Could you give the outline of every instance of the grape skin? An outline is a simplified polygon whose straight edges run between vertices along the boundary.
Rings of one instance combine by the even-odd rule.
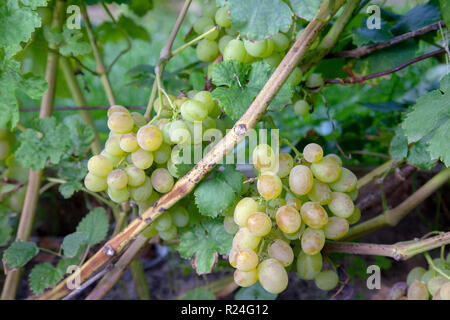
[[[301,165],[296,165],[291,171],[289,175],[289,186],[292,191],[293,192],[298,195],[306,195],[310,191],[313,186],[313,175],[311,171],[307,166]]]
[[[257,212],[251,215],[250,215],[247,221],[247,227],[251,233],[252,233],[256,236],[261,237],[265,236],[270,233],[270,231],[272,226],[272,222],[270,218],[267,214],[261,212]]]
[[[314,180],[313,186],[307,195],[310,200],[314,202],[317,202],[322,205],[326,205],[330,203],[332,199],[332,193],[328,185],[317,180]]]
[[[93,192],[99,192],[103,191],[107,189],[107,185],[106,178],[97,176],[90,172],[89,171],[84,180],[85,187],[89,190]]]
[[[258,206],[256,202],[256,201],[249,197],[248,197],[241,199],[236,206],[234,212],[234,220],[236,224],[242,227],[246,227],[248,218],[254,213],[258,211]]]
[[[128,133],[126,134],[125,134],[120,137],[120,141],[119,143],[122,150],[129,153],[137,151],[139,148],[138,141],[137,143],[137,138],[135,133]]]
[[[408,300],[428,300],[429,296],[429,295],[426,284],[424,281],[419,281],[415,280],[408,288],[407,295]]]
[[[248,271],[242,271],[238,269],[234,271],[234,282],[241,287],[249,287],[256,283],[258,279],[258,275],[257,270],[256,268]]]
[[[128,200],[129,198],[129,193],[127,188],[119,189],[111,188],[111,187],[107,189],[107,191],[108,195],[111,200],[116,203],[122,203]]]
[[[286,271],[282,264],[274,259],[270,258],[265,260],[258,265],[258,278],[263,288],[270,293],[277,294],[285,290],[287,286],[288,282],[288,276]]]
[[[108,139],[105,144],[105,151],[114,156],[119,157],[123,156],[124,152],[124,151],[120,146],[121,135],[111,135]]]
[[[279,167],[277,173],[277,175],[281,178],[288,176],[290,172],[293,167],[294,161],[292,157],[289,153],[285,153],[283,152],[279,154],[279,158],[278,163],[279,161]]]
[[[348,221],[342,218],[336,217],[331,217],[328,221],[323,230],[324,230],[325,236],[327,239],[336,240],[343,237],[348,231],[349,229],[349,225]]]
[[[168,230],[162,231],[159,232],[160,238],[165,241],[169,241],[175,239],[178,232],[177,233],[177,229],[175,225],[171,225],[171,226]]]
[[[324,291],[328,291],[334,289],[337,285],[339,281],[339,280],[338,276],[336,272],[332,270],[324,270],[326,271],[321,271],[314,279],[316,286],[320,289]]]
[[[181,228],[187,226],[189,222],[189,214],[185,208],[183,207],[178,205],[170,209],[170,214],[171,212],[173,222],[175,226]]]
[[[283,206],[278,209],[276,213],[276,221],[279,228],[285,233],[290,234],[294,233],[300,229],[302,221],[299,213],[293,207],[289,206]]]
[[[138,168],[143,170],[147,169],[151,167],[153,163],[153,155],[152,153],[142,149],[140,149],[135,152],[131,154],[131,159],[133,164]]]
[[[306,145],[303,150],[303,155],[305,159],[306,160],[311,163],[316,163],[323,159],[323,150],[320,145],[319,145],[315,143],[311,143],[307,145]]]
[[[235,247],[241,249],[247,249],[256,250],[260,242],[261,238],[254,235],[247,229],[249,228],[241,228],[235,235],[233,239],[233,247]]]
[[[425,273],[426,271],[427,270],[422,267],[418,266],[410,270],[410,271],[407,276],[407,280],[406,281],[408,286],[412,284],[413,282],[417,280],[421,280],[422,277]]]
[[[271,200],[277,198],[281,194],[282,188],[282,183],[279,177],[275,174],[271,172],[264,172],[259,176],[257,183],[257,187],[259,194],[267,200]]]
[[[319,229],[325,226],[328,222],[328,216],[325,210],[319,203],[315,202],[307,202],[302,205],[300,213],[301,213],[301,217],[305,224],[312,228]]]
[[[137,187],[131,187],[130,189],[130,193],[131,197],[134,201],[139,202],[147,200],[151,195],[153,190],[151,181],[147,176],[144,183],[141,186]]]
[[[229,28],[231,25],[231,19],[229,14],[226,9],[227,8],[222,7],[217,10],[215,16],[215,20],[218,25],[224,28]]]
[[[343,218],[347,218],[351,216],[354,210],[354,206],[353,202],[349,196],[343,193],[337,192],[333,192],[332,195],[332,200],[328,205],[329,209],[337,216]]]
[[[359,208],[358,208],[355,204],[353,213],[347,218],[346,218],[349,224],[351,225],[356,223],[360,220],[361,216],[361,212]]]
[[[163,168],[159,168],[155,170],[154,170],[151,176],[151,180],[153,187],[157,192],[161,193],[165,193],[169,192],[172,188],[174,184],[174,180],[172,176],[167,169]]]
[[[154,151],[158,149],[161,145],[163,141],[162,131],[157,127],[153,125],[147,125],[140,128],[137,133],[137,140],[139,145],[143,150],[148,151]]]
[[[258,256],[257,255],[253,250],[247,249],[240,249],[236,256],[236,268],[242,271],[249,271],[256,268],[259,262]]]
[[[128,183],[128,177],[125,171],[124,171],[120,169],[117,169],[110,172],[107,177],[107,183],[109,187],[116,189],[122,189],[126,187]]]
[[[346,192],[351,192],[356,189],[357,182],[357,178],[354,173],[349,170],[346,168],[342,168],[340,178],[335,182],[330,184],[331,189],[335,190],[333,191],[343,192],[348,193]]]
[[[306,254],[302,250],[297,257],[297,273],[300,278],[306,280],[313,280],[317,274],[319,274],[321,270],[323,265],[323,261],[321,253],[319,252],[313,255]]]
[[[292,249],[290,245],[286,242],[280,239],[277,239],[269,245],[268,250],[268,254],[270,258],[273,258],[280,262],[284,267],[288,266],[293,262],[294,258],[294,254]]]
[[[156,219],[154,223],[157,230],[161,232],[162,231],[167,231],[172,225],[172,219],[171,215],[166,213],[166,214],[161,215],[160,217]]]
[[[218,44],[214,41],[213,41],[206,39],[202,39],[198,44],[196,50],[197,58],[201,61],[205,62],[209,62],[213,61],[218,57],[219,53],[219,48]]]
[[[224,61],[231,60],[236,60],[242,62],[246,59],[247,53],[245,49],[245,47],[242,41],[237,39],[232,39],[234,40],[229,41],[227,45],[225,47],[223,54],[223,59]]]
[[[333,159],[329,158],[323,158],[322,160],[316,163],[312,163],[310,168],[314,176],[320,181],[326,183],[331,183],[337,181],[339,178],[341,173],[341,169],[338,165]]]
[[[301,245],[302,249],[306,254],[313,255],[319,253],[322,249],[325,243],[325,236],[323,231],[321,230],[316,230],[311,228],[307,228],[304,232],[301,238]]]
[[[261,172],[274,171],[277,166],[277,160],[276,155],[273,150],[269,145],[265,144],[260,144],[253,150],[252,157],[252,164],[257,170]]]
[[[440,290],[440,298],[443,300],[450,300],[450,282],[448,282],[442,286]]]
[[[129,113],[128,109],[120,105],[112,105],[107,111],[107,117],[109,118],[112,114],[116,112],[120,112]]]
[[[145,176],[146,178],[145,172],[141,169],[137,168],[136,166],[130,165],[125,168],[125,171],[128,177],[128,185],[132,187],[137,187],[142,185],[145,181]]]
[[[183,118],[184,119],[192,123],[198,121],[202,121],[206,118],[208,114],[208,110],[205,104],[199,101],[193,100],[186,100],[181,107],[181,114]]]
[[[131,132],[134,126],[134,122],[129,112],[116,112],[112,113],[108,120],[108,127],[112,132],[120,134]]]
[[[113,166],[110,160],[104,156],[100,155],[96,155],[92,157],[91,157],[88,162],[88,169],[90,173],[99,177],[105,177],[113,170]]]
[[[292,106],[296,115],[300,116],[304,116],[308,114],[309,110],[309,104],[304,100],[299,100],[295,102],[293,106]]]

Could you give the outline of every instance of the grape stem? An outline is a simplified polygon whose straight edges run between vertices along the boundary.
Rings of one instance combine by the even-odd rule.
[[[180,53],[188,47],[189,47],[201,40],[205,38],[212,33],[217,30],[218,30],[218,26],[215,26],[192,40],[184,44],[178,48],[172,51],[170,55],[170,58]]]
[[[414,240],[404,244],[397,244],[389,245],[379,244],[361,243],[339,242],[327,242],[324,248],[324,253],[328,254],[331,253],[346,253],[364,255],[374,255],[390,257],[397,261],[409,259],[418,254],[429,251],[450,243],[450,231],[433,237],[421,240]]]
[[[404,162],[401,160],[393,159],[388,161],[380,166],[376,168],[358,180],[357,184],[357,188],[360,189],[378,177],[391,170],[399,165]]]
[[[425,251],[424,255],[427,262],[432,268],[433,269],[442,276],[446,278],[448,280],[450,280],[450,276],[443,271],[434,264],[433,260],[427,251],[426,253]]]

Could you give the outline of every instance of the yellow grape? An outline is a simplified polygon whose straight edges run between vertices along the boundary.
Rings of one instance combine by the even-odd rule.
[[[271,172],[263,172],[259,177],[257,183],[257,189],[260,195],[267,200],[275,199],[281,194],[282,190],[282,183],[279,177],[275,174]]]
[[[194,95],[193,100],[199,101],[205,105],[208,111],[208,115],[209,114],[212,112],[216,105],[216,103],[212,98],[211,93],[208,91],[200,91]]]
[[[236,224],[242,227],[246,227],[249,216],[258,211],[258,205],[256,201],[249,197],[248,197],[241,199],[237,204],[234,210],[234,220]]]
[[[150,151],[154,151],[158,149],[161,145],[163,141],[163,136],[161,130],[157,127],[153,125],[147,125],[142,127],[141,127],[137,133],[137,140],[139,145],[143,150]]]
[[[433,278],[427,283],[427,288],[430,294],[433,295],[446,283],[450,281],[448,280],[442,276],[438,276]]]
[[[93,192],[99,192],[103,191],[107,189],[107,185],[106,178],[97,176],[90,172],[86,175],[86,176],[84,180],[85,187],[89,190]]]
[[[330,186],[334,191],[343,192],[348,193],[346,192],[351,192],[356,189],[357,182],[357,178],[354,173],[349,170],[346,168],[342,168],[340,178],[335,182],[330,184]]]
[[[245,227],[240,229],[239,230],[235,235],[233,239],[233,247],[235,247],[241,249],[247,249],[256,250],[260,242],[261,238],[254,235],[246,228]]]
[[[425,282],[416,280],[408,287],[407,296],[408,300],[428,300],[429,298],[429,293]]]
[[[301,218],[305,224],[312,228],[319,229],[325,226],[328,222],[328,216],[325,210],[319,203],[315,202],[307,202],[302,205],[301,210]]]
[[[99,154],[107,158],[111,161],[112,165],[115,166],[123,159],[123,156],[114,156],[110,154],[105,150],[104,150]]]
[[[343,218],[347,218],[351,216],[354,211],[354,204],[350,197],[347,194],[339,192],[333,192],[332,195],[332,200],[328,205],[329,208],[333,214],[339,217]]]
[[[325,243],[325,235],[323,231],[310,228],[306,228],[301,238],[301,247],[303,251],[307,254],[312,255],[319,253],[322,249]]]
[[[240,249],[237,254],[236,257],[236,268],[242,271],[249,271],[256,268],[259,262],[259,259],[257,255],[253,250],[249,249]]]
[[[270,258],[273,258],[280,262],[284,267],[288,266],[293,262],[294,258],[294,254],[292,249],[290,245],[286,242],[280,239],[277,239],[269,245],[268,250],[268,254]]]
[[[302,204],[301,200],[297,198],[293,197],[292,197],[287,200],[286,205],[290,206],[297,210],[298,211],[300,211]]]
[[[112,113],[108,120],[108,128],[113,132],[118,134],[122,134],[127,133],[132,131],[134,126],[134,122],[129,112],[116,112]]]
[[[137,138],[135,133],[129,133],[122,135],[120,138],[120,148],[124,151],[130,153],[137,151],[139,148],[139,146],[137,142]]]
[[[267,291],[273,294],[278,294],[285,290],[288,284],[288,276],[286,271],[282,264],[274,259],[270,258],[265,260],[258,265],[258,278],[263,288]]]
[[[266,144],[260,144],[253,150],[252,157],[252,162],[254,167],[260,172],[273,171],[277,168],[277,161],[276,154],[270,146]]]
[[[314,180],[313,186],[311,190],[307,193],[308,198],[312,201],[317,202],[322,205],[325,205],[330,203],[332,199],[332,193],[328,185],[317,180]]]
[[[311,163],[316,163],[323,159],[323,150],[321,146],[315,143],[311,143],[307,145],[306,145],[303,150],[303,155],[305,159],[306,160]]]
[[[105,177],[113,170],[113,166],[110,160],[104,156],[100,155],[96,155],[92,157],[91,157],[88,162],[88,168],[89,172],[99,177]]]
[[[128,184],[132,187],[137,187],[142,185],[145,181],[145,176],[146,178],[145,172],[141,169],[137,168],[136,166],[130,165],[124,169],[128,177]]]
[[[348,232],[349,228],[349,222],[346,220],[342,218],[338,217],[330,217],[327,224],[326,224],[324,228],[324,232],[325,236],[327,239],[336,240],[342,237]]]
[[[151,196],[153,191],[152,184],[149,178],[145,176],[145,180],[144,182],[141,186],[137,187],[131,187],[130,190],[130,194],[132,199],[136,202],[141,202],[146,200]]]
[[[126,108],[120,105],[112,105],[107,111],[107,117],[109,118],[113,113],[118,112],[129,113],[129,110]]]
[[[329,154],[323,157],[329,159],[330,159],[334,161],[339,165],[337,166],[342,166],[342,160],[338,155],[334,154]]]
[[[448,282],[442,286],[440,290],[440,298],[443,300],[450,300],[450,282]]]
[[[320,252],[312,255],[307,254],[301,251],[297,258],[297,273],[300,278],[306,280],[312,280],[319,274],[321,270],[323,265],[323,261],[322,256]]]
[[[291,171],[289,175],[289,186],[292,192],[298,195],[306,195],[310,191],[313,186],[313,175],[311,171],[307,166],[303,165],[296,165]]]
[[[231,266],[235,268],[236,266],[236,262],[238,251],[239,253],[239,248],[237,247],[233,244],[233,246],[230,251],[228,255],[228,260]]]
[[[277,175],[281,178],[288,176],[290,172],[293,167],[294,161],[292,157],[289,153],[285,153],[283,152],[279,154],[279,169],[278,167]]]
[[[109,187],[107,190],[108,195],[111,200],[116,203],[121,203],[126,202],[129,198],[129,193],[127,188],[126,187],[122,189],[116,189]]]
[[[361,216],[361,212],[359,208],[358,208],[355,204],[353,213],[347,218],[346,218],[349,224],[351,225],[356,223],[360,220]]]
[[[270,233],[271,228],[272,226],[272,222],[270,218],[267,214],[260,212],[256,212],[249,216],[248,220],[247,221],[247,227],[251,233],[252,233],[256,236],[262,237],[265,236]]]
[[[122,135],[111,135],[108,139],[105,144],[105,150],[110,154],[117,157],[120,157],[124,155],[124,151],[120,146],[120,140]]]
[[[169,192],[172,188],[174,184],[174,180],[172,176],[167,169],[163,168],[159,168],[155,170],[154,170],[151,176],[151,180],[153,187],[157,192],[161,193],[165,193]]]
[[[110,172],[107,177],[107,183],[110,188],[117,189],[122,189],[126,187],[128,183],[128,177],[127,173],[123,170],[119,169],[117,169]]]
[[[323,158],[322,160],[316,163],[312,163],[310,168],[314,176],[320,181],[326,183],[331,183],[336,181],[339,179],[341,172],[341,168],[336,161],[330,158]]]
[[[338,276],[336,272],[332,270],[324,270],[326,271],[321,271],[314,279],[316,286],[320,289],[324,291],[328,291],[334,289],[338,284],[339,280]]]
[[[184,102],[180,109],[181,113],[183,119],[190,122],[203,121],[208,115],[208,108],[203,102],[195,100],[186,100],[188,101]]]
[[[138,168],[143,170],[147,169],[151,167],[153,163],[153,157],[154,159],[152,152],[151,152],[141,149],[140,149],[132,153],[131,154],[131,160],[134,165]]]
[[[135,126],[135,127],[139,128],[147,124],[147,120],[145,117],[145,116],[138,112],[131,112],[130,114],[133,119]]]
[[[256,283],[258,279],[258,275],[256,267],[255,269],[247,271],[242,271],[238,269],[234,271],[234,282],[241,287],[249,287]]]
[[[300,215],[297,210],[290,206],[285,205],[279,208],[276,213],[275,219],[278,226],[284,233],[290,234],[294,233],[300,229],[302,221]]]
[[[169,159],[172,151],[169,145],[165,143],[163,143],[158,150],[157,150],[153,152],[154,158],[154,162],[158,164],[162,164],[166,163]]]

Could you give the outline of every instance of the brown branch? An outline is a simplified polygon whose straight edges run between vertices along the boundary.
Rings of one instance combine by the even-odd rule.
[[[445,26],[445,22],[440,21],[413,31],[397,36],[389,40],[389,41],[361,47],[355,49],[337,52],[329,54],[326,58],[352,58],[359,59],[364,56],[368,55],[375,51],[384,49],[391,46],[412,38],[420,36],[425,34],[429,32],[439,30],[440,25]]]

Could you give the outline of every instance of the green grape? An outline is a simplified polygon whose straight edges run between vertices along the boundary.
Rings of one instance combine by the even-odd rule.
[[[282,190],[282,183],[280,178],[275,174],[268,171],[261,174],[258,179],[257,184],[257,189],[260,195],[267,200],[271,200],[277,198],[281,194]]]
[[[306,228],[301,238],[301,247],[303,251],[307,254],[313,255],[316,254],[321,251],[325,243],[325,235],[323,231],[310,228]]]
[[[278,159],[279,167],[277,173],[277,175],[281,178],[288,176],[294,164],[294,161],[292,157],[289,153],[281,152],[279,155],[279,161]]]
[[[251,233],[257,236],[261,237],[265,236],[270,233],[271,228],[272,226],[272,222],[270,218],[266,213],[260,212],[256,212],[249,216],[248,220],[247,221],[247,227]]]
[[[104,156],[100,155],[96,155],[92,157],[91,157],[88,162],[88,168],[89,172],[99,177],[105,177],[113,170],[113,166],[110,160]]]
[[[205,62],[209,62],[213,61],[218,57],[219,53],[219,48],[217,42],[206,39],[204,39],[200,41],[199,42],[196,49],[197,58],[201,61]]]
[[[427,288],[430,294],[433,295],[439,290],[440,290],[443,285],[448,282],[450,281],[448,280],[442,276],[438,276],[436,277],[431,279],[427,284]]]
[[[211,0],[211,1],[203,5],[202,12],[203,17],[214,18],[216,12],[218,8],[217,9],[216,2],[213,0]]]
[[[123,158],[122,156],[118,157],[119,156],[114,156],[110,154],[105,150],[104,150],[99,154],[105,157],[110,161],[113,166],[116,166]]]
[[[332,199],[332,193],[330,189],[327,184],[321,182],[315,179],[314,178],[314,182],[312,188],[308,193],[307,195],[310,200],[314,202],[316,202],[322,205],[326,205],[330,203]]]
[[[177,178],[181,177],[180,176],[178,173],[178,170],[176,166],[172,161],[169,157],[169,159],[167,163],[167,169],[172,176],[172,177]]]
[[[229,14],[226,8],[222,7],[217,10],[215,16],[215,20],[217,24],[218,25],[224,28],[229,28],[231,25],[231,19]]]
[[[285,239],[289,240],[294,241],[299,239],[299,231],[295,232],[290,234],[282,232],[284,233],[282,233]]]
[[[172,225],[168,230],[162,231],[159,232],[160,238],[165,241],[167,241],[174,240],[176,237],[178,231],[176,226],[174,225]]]
[[[361,216],[361,212],[359,208],[358,208],[355,204],[353,213],[347,218],[346,218],[349,224],[351,225],[356,223],[360,220]]]
[[[354,190],[348,193],[347,193],[353,201],[356,201],[358,197],[358,189],[355,188]]]
[[[301,251],[297,258],[297,273],[300,278],[306,280],[312,280],[322,271],[323,261],[322,256],[320,252],[312,255],[307,254]]]
[[[147,176],[144,183],[141,186],[137,187],[131,187],[130,190],[130,195],[132,199],[136,202],[141,202],[147,200],[151,195],[153,191],[152,184],[149,178]]]
[[[270,56],[271,56],[274,51],[275,47],[275,42],[270,38],[269,38],[265,40],[266,42],[266,48],[262,56],[262,58],[266,58]]]
[[[126,108],[120,105],[112,105],[107,111],[107,117],[109,118],[113,113],[118,112],[129,113],[129,110]]]
[[[122,189],[117,189],[109,187],[107,190],[108,195],[111,200],[116,203],[122,203],[126,202],[129,198],[129,192],[127,188],[126,187]]]
[[[326,183],[331,183],[337,181],[339,178],[341,173],[341,169],[338,165],[333,159],[327,158],[323,158],[322,160],[316,163],[311,164],[310,168],[314,176],[320,181]]]
[[[315,143],[311,143],[307,145],[306,145],[303,150],[303,155],[306,161],[310,162],[311,163],[316,163],[322,160],[323,156],[323,150],[320,145],[319,145]]]
[[[163,106],[161,111],[159,110],[160,108],[160,103],[161,105],[160,99],[156,99],[153,106],[154,106],[155,111],[162,117],[166,118],[170,118],[171,117],[173,112],[172,111],[171,103],[169,103],[173,101],[177,98],[173,95],[169,95],[169,100],[166,95],[162,97],[162,102]]]
[[[216,124],[214,120],[212,118],[208,117],[202,122],[202,125],[206,135],[206,131],[208,131],[210,129],[216,129]]]
[[[337,285],[339,281],[339,280],[338,276],[336,272],[332,270],[325,270],[318,273],[314,279],[315,284],[318,288],[324,291],[328,291],[334,289]]]
[[[275,259],[281,263],[284,267],[291,265],[294,259],[294,254],[292,249],[290,245],[286,242],[280,239],[277,239],[270,244],[268,248],[268,253],[269,257]]]
[[[307,225],[312,228],[319,229],[325,226],[328,222],[328,216],[325,210],[319,203],[315,202],[307,202],[302,205],[301,210],[301,217],[303,222]]]
[[[236,268],[242,271],[249,271],[256,268],[259,262],[259,260],[258,256],[253,250],[249,249],[239,249],[238,254],[237,252],[236,259],[235,268]]]
[[[248,40],[244,40],[244,47],[248,54],[254,57],[259,57],[261,58],[264,54],[267,48],[267,44],[266,40],[258,41]]]
[[[161,129],[163,137],[163,143],[170,145],[174,144],[173,143],[170,138],[171,128],[171,126],[172,122],[168,122],[164,123],[161,123]],[[165,118],[164,120],[166,120]]]
[[[238,232],[235,235],[233,239],[233,247],[241,249],[247,249],[256,250],[260,242],[261,238],[254,235],[247,228],[243,227],[245,228],[240,228]]]
[[[281,33],[276,33],[278,34],[273,35],[271,39],[274,41],[274,46],[275,44],[274,50],[277,52],[282,52],[289,48],[290,43],[289,38],[285,35]]]
[[[450,282],[448,282],[442,286],[440,290],[440,298],[443,300],[450,300]]]
[[[201,144],[202,142],[202,122],[200,121],[196,121],[192,122],[188,121],[185,121],[185,125],[186,124],[189,131],[191,140],[190,143],[196,145]]]
[[[235,268],[236,266],[236,258],[239,251],[239,248],[235,246],[234,247],[234,243],[228,255],[228,260],[231,266]]]
[[[223,54],[223,59],[224,61],[231,60],[236,60],[242,62],[246,59],[247,54],[243,41],[236,39],[232,39],[234,40],[229,41],[227,45],[225,47]]]
[[[191,139],[189,129],[185,122],[181,120],[177,120],[171,123],[170,132],[170,140],[172,143],[179,144],[190,143]]]
[[[296,86],[299,85],[302,80],[303,76],[303,74],[300,68],[298,67],[297,67],[293,69],[293,70],[286,81],[288,83],[292,85],[292,86]]]
[[[296,165],[291,171],[289,175],[289,185],[290,189],[294,194],[299,195],[305,195],[312,189],[313,185],[313,175],[311,171],[307,166],[303,165]]]
[[[189,222],[189,214],[185,208],[179,205],[178,205],[176,206],[175,206],[170,209],[170,214],[171,212],[173,222],[175,226],[181,228],[187,226]]]
[[[147,125],[140,128],[137,133],[137,140],[139,145],[143,150],[148,151],[155,151],[160,147],[163,142],[163,136],[161,130],[157,127],[153,125]]]
[[[190,122],[201,121],[202,121],[206,118],[208,114],[208,110],[205,104],[199,101],[193,100],[187,100],[181,107],[181,114],[184,120],[186,120]]]
[[[343,162],[342,164],[342,159],[338,156],[335,154],[329,154],[325,156],[324,157],[324,158],[328,158],[333,160],[339,165],[337,166],[342,166]]]
[[[347,218],[351,216],[354,210],[354,206],[353,202],[349,196],[343,193],[337,192],[333,192],[332,195],[332,201],[328,204],[328,208],[330,209],[332,213],[339,217],[343,218]]]
[[[266,209],[268,208],[272,210],[279,210],[277,209],[287,204],[287,202],[285,199],[281,198],[276,198],[267,202]],[[264,211],[263,209],[262,211]]]
[[[219,36],[220,33],[217,27],[213,24],[209,24],[205,26],[202,33],[205,33],[214,28],[217,28],[207,36],[206,35],[205,39],[212,41],[216,40]]]
[[[140,149],[135,152],[131,154],[131,159],[133,164],[138,168],[144,170],[150,168],[153,163],[153,153],[142,149]]]
[[[8,141],[0,141],[0,161],[3,160],[5,160],[9,155],[11,150],[10,145]]]
[[[199,91],[198,94],[197,92],[193,98],[193,99],[202,103],[205,105],[208,111],[208,115],[215,107],[216,103],[212,98],[211,93],[208,91]]]
[[[158,235],[158,230],[156,229],[154,224],[151,224],[150,226],[145,229],[144,230],[141,234],[145,237],[149,239],[150,239]]]
[[[173,224],[172,216],[170,214],[166,213],[157,218],[154,223],[155,224],[155,228],[160,232],[169,230],[169,229]]]
[[[349,170],[346,168],[341,168],[341,174],[339,179],[335,182],[330,184],[330,186],[334,191],[343,192],[348,193],[346,192],[351,192],[356,189],[357,182],[357,178],[354,173]]]
[[[146,178],[145,172],[141,169],[140,169],[133,165],[129,165],[124,169],[128,177],[128,185],[132,187],[137,187],[142,185],[145,181],[145,176]]]
[[[267,291],[273,294],[278,294],[285,290],[288,284],[288,276],[286,271],[282,264],[274,259],[270,258],[263,261],[258,265],[258,278],[263,288]]]
[[[330,217],[327,224],[325,226],[323,230],[326,238],[332,240],[336,240],[343,237],[348,231],[349,229],[349,225],[348,221],[342,218],[336,217]]]
[[[273,68],[276,68],[281,62],[283,58],[283,56],[279,53],[271,53],[273,54],[263,59],[264,62],[268,64]]]
[[[20,188],[17,191],[10,194],[7,200],[8,201],[8,205],[11,210],[13,210],[13,212],[18,213],[22,212],[23,207],[26,194],[27,188],[28,187],[24,186]]]
[[[297,100],[292,107],[293,107],[295,113],[299,116],[305,116],[309,111],[309,105],[307,101],[302,99],[298,100]]]
[[[189,91],[188,91],[186,95],[187,95],[188,99],[193,99],[195,95],[200,91],[196,90],[191,90]]]
[[[107,189],[107,185],[106,178],[104,177],[100,177],[90,172],[86,175],[86,176],[84,180],[84,184],[87,189],[93,192],[99,192],[103,191]]]
[[[134,126],[134,122],[129,112],[125,113],[126,112],[115,112],[111,114],[111,115],[108,119],[108,127],[111,131],[115,133],[120,134],[128,133],[132,131]]]
[[[136,127],[139,128],[147,124],[147,120],[145,117],[145,116],[138,112],[131,112],[130,114],[133,120]]]
[[[183,96],[181,97],[177,97],[174,102],[174,104],[177,110],[179,110],[180,109],[182,104],[188,100],[190,99],[187,97],[183,97]]]
[[[324,86],[324,81],[321,75],[320,74],[312,73],[307,78],[306,83],[306,87],[312,90],[320,90],[320,88]]]
[[[284,233],[290,234],[294,233],[300,229],[302,221],[300,215],[297,210],[290,206],[285,205],[279,208],[276,213],[275,219],[278,226]]]
[[[416,280],[408,287],[407,296],[408,300],[427,300],[429,299],[429,295],[426,284],[425,282]]]
[[[241,199],[237,204],[234,210],[234,220],[236,224],[242,227],[246,227],[247,225],[248,218],[254,213],[258,211],[258,205],[256,201],[249,197],[248,197]]]
[[[145,200],[143,201],[137,202],[137,204],[139,208],[139,213],[140,215],[153,205],[155,202],[159,200],[160,196],[157,192],[152,192],[151,196]]]
[[[124,151],[130,153],[137,151],[139,148],[138,141],[137,143],[137,138],[135,133],[129,133],[122,135],[120,138],[120,148]]]
[[[277,160],[277,156],[273,150],[269,145],[265,144],[260,144],[253,149],[252,158],[252,164],[258,171],[263,172],[270,171],[274,172],[278,165]]]
[[[224,227],[227,233],[235,235],[234,234],[239,230],[239,226],[234,222],[234,217],[232,216],[226,216],[224,219]]]
[[[109,137],[105,144],[105,151],[112,155],[116,157],[120,157],[124,155],[124,151],[120,146],[121,135],[113,135]]]
[[[193,27],[194,31],[198,34],[202,34],[204,29],[207,25],[213,25],[214,23],[214,21],[210,18],[212,17],[200,17],[193,25]]]
[[[128,177],[127,173],[123,170],[119,169],[117,169],[110,172],[107,177],[107,183],[110,188],[117,189],[122,189],[126,187],[128,183]]]
[[[286,205],[293,207],[295,210],[300,211],[302,204],[301,200],[297,198],[293,197],[291,197],[286,201]]]
[[[224,51],[226,46],[230,41],[234,39],[234,37],[229,35],[225,35],[221,37],[218,43],[219,50],[222,55]]]
[[[151,176],[151,182],[155,190],[160,193],[165,193],[169,192],[172,188],[174,184],[174,180],[172,176],[167,169],[163,168],[159,168],[155,170],[154,170]]]
[[[434,275],[433,274],[433,270],[429,270],[425,272],[420,279],[420,281],[422,281],[426,283],[432,279]]]
[[[241,287],[249,287],[256,283],[258,279],[258,275],[256,267],[255,269],[248,271],[242,271],[238,269],[234,271],[234,282]]]
[[[171,154],[171,149],[169,145],[165,143],[163,143],[160,147],[159,149],[154,152],[153,151],[154,158],[154,162],[158,164],[162,164],[166,163],[169,159]]]

